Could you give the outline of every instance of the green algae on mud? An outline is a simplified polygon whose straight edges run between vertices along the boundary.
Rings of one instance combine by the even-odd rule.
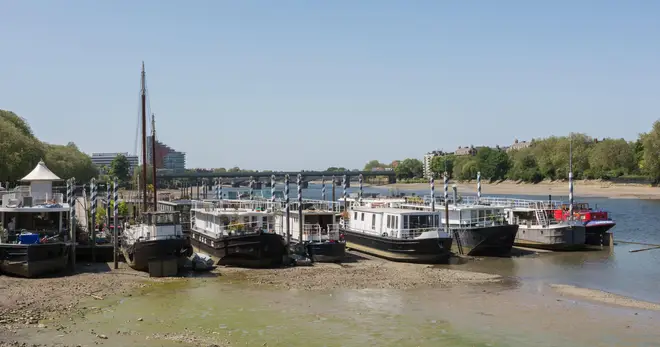
[[[90,311],[83,317],[74,318],[74,325],[69,334],[57,338],[63,342],[68,341],[77,343],[95,338],[90,329],[110,338],[100,342],[106,344],[127,343],[140,341],[140,345],[162,345],[165,340],[172,345],[198,345],[301,346],[353,346],[357,345],[402,346],[498,346],[457,334],[448,322],[441,320],[426,321],[412,316],[390,312],[386,310],[367,311],[334,298],[343,294],[333,291],[313,293],[295,290],[256,290],[240,284],[224,284],[228,278],[218,279],[189,280],[185,279],[151,284],[139,290],[132,296],[120,299],[110,298],[97,303],[98,310]]]

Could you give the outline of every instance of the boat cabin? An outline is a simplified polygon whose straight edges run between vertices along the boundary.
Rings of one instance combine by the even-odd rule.
[[[490,226],[504,223],[506,215],[505,207],[488,205],[462,204],[450,204],[448,209],[449,215],[449,223],[450,227],[458,226],[463,227],[477,227]],[[427,204],[402,204],[398,206],[405,209],[430,211],[431,207]],[[445,218],[444,205],[435,205],[436,212],[440,212],[440,222],[442,226],[446,223]]]
[[[199,206],[195,205],[191,210],[191,230],[215,239],[227,236],[238,234],[264,232],[273,232],[274,221],[272,212],[260,207],[248,208],[241,208],[237,205],[224,206],[223,208],[219,208],[212,205],[207,202]]]
[[[349,214],[347,224],[348,229],[378,236],[400,239],[418,238],[425,233],[438,233],[441,225],[441,220],[440,211],[421,210],[397,208],[354,207]]]
[[[303,211],[303,242],[315,242],[336,241],[340,241],[339,222],[340,216],[336,211],[319,209],[307,209]],[[289,218],[289,225],[292,240],[297,242],[299,237],[300,220],[298,210],[291,210]],[[280,213],[276,217],[276,223],[275,228],[280,235],[286,236],[286,220],[285,215]]]
[[[40,161],[32,171],[20,181],[31,183],[29,186],[19,186],[10,191],[3,190],[0,194],[0,225],[7,233],[7,242],[15,242],[19,234],[31,233],[39,234],[39,238],[65,234],[64,232],[68,227],[68,219],[69,205],[64,200],[63,193],[53,193],[52,182],[63,181],[48,169],[43,161]]]
[[[172,201],[158,201],[158,205],[157,209],[161,212],[178,212],[182,228],[184,234],[189,234],[190,230],[190,210],[192,207],[192,200],[174,200]]]

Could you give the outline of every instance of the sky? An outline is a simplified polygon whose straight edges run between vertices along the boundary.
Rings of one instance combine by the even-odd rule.
[[[360,168],[371,159],[387,162],[410,157],[420,158],[430,150],[454,151],[458,146],[509,145],[514,141],[580,132],[596,137],[635,139],[639,133],[648,131],[660,115],[660,1],[561,0],[552,1],[400,0],[233,1],[115,0],[109,1],[69,0],[0,0],[0,109],[12,110],[27,120],[40,140],[53,143],[75,142],[83,152],[136,152],[141,64],[145,62],[150,109],[156,116],[157,139],[186,154],[188,168],[235,167],[262,170],[311,170],[337,166]]]

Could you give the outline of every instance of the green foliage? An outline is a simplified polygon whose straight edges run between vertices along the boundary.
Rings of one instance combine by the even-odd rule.
[[[115,157],[111,163],[110,168],[110,176],[117,177],[120,182],[123,183],[130,179],[130,164],[126,156],[120,154]]]
[[[25,120],[10,111],[0,110],[0,180],[17,181],[29,173],[42,158],[50,170],[63,179],[74,177],[79,181],[87,181],[98,174],[89,157],[83,153],[72,143],[65,145],[55,145],[42,143],[33,134],[32,130]]]
[[[644,149],[643,154],[643,171],[656,183],[660,183],[660,120],[655,122],[651,131],[647,134],[643,135],[643,145]]]
[[[423,164],[420,160],[412,158],[408,158],[399,163],[399,165],[395,168],[395,172],[397,179],[418,178],[422,177],[423,173]]]
[[[499,148],[479,148],[474,155],[451,155],[434,157],[429,167],[436,177],[442,177],[446,165],[451,177],[458,180],[476,180],[477,172],[481,172],[482,178],[490,181],[506,179],[536,183],[546,179],[553,180],[567,180],[571,166],[570,154],[572,146],[572,171],[576,179],[611,179],[620,177],[627,180],[640,180],[649,179],[656,183],[660,183],[660,120],[655,122],[649,133],[641,134],[636,141],[628,142],[623,139],[605,139],[601,141],[595,140],[584,134],[574,134],[562,137],[553,136],[543,139],[532,140],[528,148],[506,151]],[[398,179],[402,182],[417,182],[422,172],[422,163],[416,159],[405,159],[395,170]]]
[[[433,173],[436,177],[442,177],[445,171],[450,175],[451,178],[454,168],[454,164],[456,157],[452,154],[448,155],[442,156],[437,156],[432,159],[431,162],[430,168]]]
[[[372,160],[365,164],[363,171],[371,171],[374,169],[383,169],[389,167],[389,165],[382,163],[381,163],[377,160]]]
[[[341,172],[350,171],[343,167],[329,167],[326,171],[337,172]]]

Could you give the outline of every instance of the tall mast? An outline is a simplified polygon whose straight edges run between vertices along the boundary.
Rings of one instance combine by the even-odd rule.
[[[152,154],[151,152],[152,158],[152,173],[153,191],[154,197],[153,195],[154,211],[158,210],[157,209],[157,197],[156,166],[156,141],[155,118],[155,114],[152,113]]]
[[[141,112],[142,134],[142,182],[143,204],[143,212],[147,212],[147,206],[148,202],[147,197],[147,145],[146,116],[146,75],[145,71],[144,62],[142,62],[141,83]],[[152,143],[152,147],[156,144]]]

